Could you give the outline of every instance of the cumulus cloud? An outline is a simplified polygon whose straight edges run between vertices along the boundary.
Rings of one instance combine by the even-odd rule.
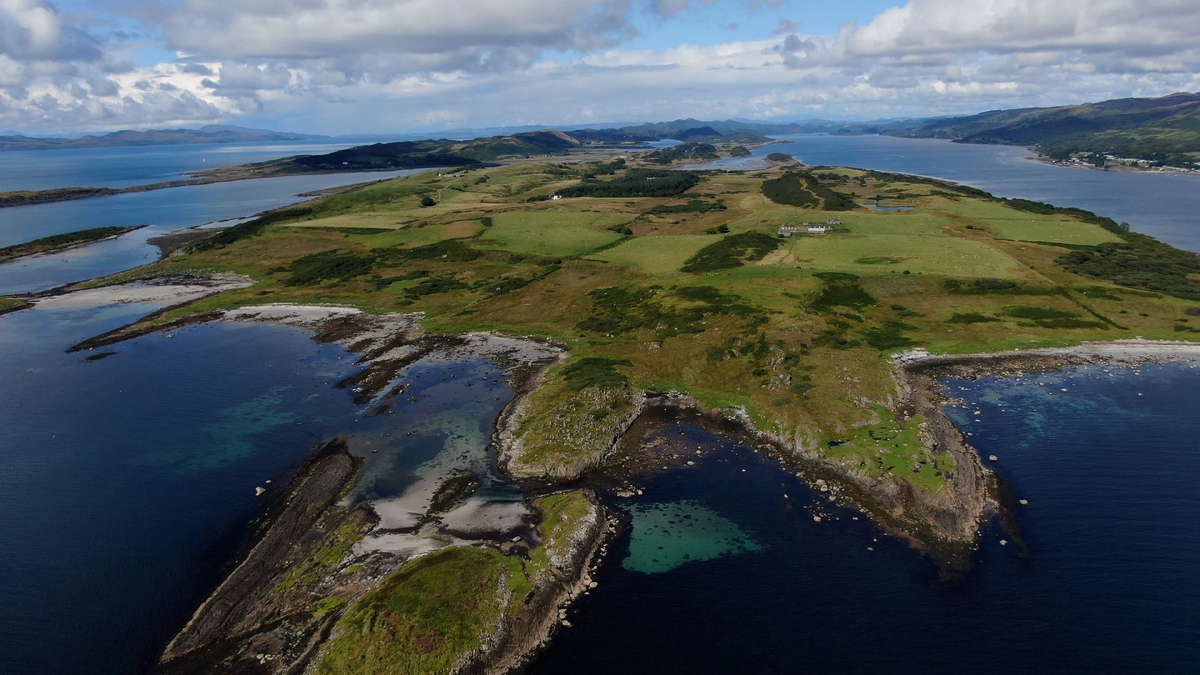
[[[959,51],[1005,53],[1053,49],[1139,53],[1167,52],[1195,46],[1197,32],[1200,28],[1200,4],[1185,0],[957,0],[913,0],[906,5],[885,10],[866,26],[846,25],[838,35],[848,54],[882,56]]]
[[[92,38],[85,32],[68,21],[49,4],[40,0],[0,0],[0,53],[13,59],[40,61],[94,60],[101,55]]]
[[[925,97],[930,107],[939,112],[959,101],[982,101],[992,97],[989,107],[1015,106],[1014,95],[1033,104],[1057,104],[1122,95],[1153,95],[1200,86],[1200,50],[1194,36],[1200,28],[1200,4],[1179,0],[960,0],[911,0],[908,4],[883,11],[865,26],[849,21],[833,36],[801,36],[793,33],[767,49],[786,69],[800,71],[827,68],[854,75],[860,90],[880,90]]]
[[[440,0],[246,0],[232,4],[223,0],[184,0],[163,18],[164,39],[172,49],[224,59],[317,59],[385,54],[391,56],[407,55],[423,57],[407,63],[450,64],[455,68],[494,51],[589,50],[613,44],[628,26],[629,0],[559,0],[550,3],[539,0],[461,0],[451,3]]]
[[[630,121],[680,117],[918,116],[1024,105],[1050,105],[1128,95],[1155,95],[1200,88],[1200,3],[1190,0],[919,0],[885,10],[864,24],[849,22],[832,35],[803,34],[792,21],[783,18],[769,36],[707,45],[687,44],[687,35],[669,49],[631,49],[626,41],[642,27],[668,30],[676,16],[689,12],[715,13],[717,0],[459,0],[238,0],[174,0],[138,17],[144,24],[138,31],[95,33],[85,18],[60,13],[44,0],[0,0],[0,127],[86,129],[235,119],[246,114],[336,121],[338,128],[313,124],[311,131],[399,131],[417,127]],[[126,55],[136,34],[143,45],[147,35],[162,35],[159,45],[179,53],[178,60],[137,68]],[[724,0],[744,12],[781,8],[781,0]],[[733,24],[738,37],[755,37]]]

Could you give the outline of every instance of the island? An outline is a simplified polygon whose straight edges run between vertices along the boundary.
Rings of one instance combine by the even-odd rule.
[[[693,147],[685,152],[565,163],[551,158],[499,166],[470,164],[383,181],[270,213],[185,245],[157,263],[78,287],[124,284],[209,284],[208,291],[77,346],[81,351],[201,321],[274,320],[310,329],[317,340],[340,342],[363,357],[364,371],[345,382],[364,404],[394,400],[395,375],[420,354],[450,349],[481,355],[503,354],[517,395],[499,418],[492,443],[500,470],[529,490],[519,537],[427,547],[410,555],[364,548],[381,520],[370,503],[346,504],[341,499],[362,463],[334,438],[316,448],[287,489],[277,494],[238,564],[167,648],[159,672],[380,673],[507,672],[521,665],[564,621],[566,607],[582,592],[604,592],[589,578],[622,520],[608,504],[637,487],[628,477],[654,466],[686,463],[686,453],[657,453],[636,443],[654,421],[680,415],[744,439],[838,503],[861,509],[883,530],[912,542],[951,576],[967,568],[983,527],[1011,507],[1003,486],[940,407],[954,403],[937,378],[1056,369],[1070,363],[1194,359],[1200,336],[1200,259],[1090,212],[1015,199],[929,178],[791,162],[760,171],[696,171],[672,166],[708,149]],[[454,475],[427,499],[424,526],[438,528],[438,517],[474,490],[471,475]]]

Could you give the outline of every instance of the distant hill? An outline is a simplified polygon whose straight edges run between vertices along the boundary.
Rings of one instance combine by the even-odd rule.
[[[499,136],[485,137],[467,141],[458,141],[445,139],[378,143],[350,148],[323,155],[289,157],[252,166],[275,173],[291,173],[321,171],[348,171],[425,168],[476,165],[506,159],[564,155],[584,144],[563,131],[549,129]]]
[[[98,136],[84,136],[80,138],[37,138],[19,135],[11,136],[0,136],[0,151],[22,151],[59,149],[201,144],[292,141],[322,139],[328,136],[307,135],[248,128],[229,125],[208,125],[197,129],[167,129],[140,131],[125,130]]]
[[[971,116],[921,120],[907,124],[890,125],[883,132],[891,136],[942,138],[969,143],[1022,145],[1034,147],[1043,155],[1063,160],[1073,155],[1088,153],[1142,159],[1182,166],[1193,166],[1200,156],[1200,93],[1179,93],[1159,98],[1129,98],[1069,106],[991,111]]]
[[[651,123],[614,128],[567,130],[568,134],[587,144],[632,144],[669,139],[685,142],[727,142],[748,143],[768,141],[766,133],[792,133],[793,124],[761,124],[740,122],[731,120],[706,122],[693,119],[684,119],[671,122]]]

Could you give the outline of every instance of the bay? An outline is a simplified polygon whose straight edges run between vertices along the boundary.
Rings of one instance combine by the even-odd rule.
[[[1200,368],[1177,364],[1128,369],[1075,368],[1060,374],[947,382],[966,405],[948,411],[983,455],[997,454],[996,470],[1028,504],[1015,506],[1020,537],[991,524],[985,531],[973,570],[954,582],[941,582],[934,565],[902,541],[886,535],[855,510],[835,506],[753,450],[686,424],[665,429],[665,437],[686,438],[704,451],[694,467],[678,468],[644,479],[644,495],[612,504],[632,514],[631,527],[610,547],[612,558],[595,577],[599,584],[570,614],[570,624],[528,670],[531,675],[562,673],[605,675],[624,672],[753,673],[1069,673],[1194,673],[1194,648],[1200,641],[1200,589],[1194,582],[1200,559],[1200,500],[1192,478],[1200,468],[1200,424],[1193,412],[1200,390]],[[637,549],[641,513],[656,509],[685,515],[683,505],[733,522],[748,545],[722,555],[655,567],[620,562],[646,556]],[[650,532],[664,542],[685,535],[688,527],[680,519],[667,525],[681,534]]]
[[[611,559],[563,632],[529,672],[605,673],[620,670],[903,672],[1190,672],[1190,646],[1200,642],[1200,601],[1191,574],[1200,562],[1200,503],[1188,478],[1198,469],[1197,370],[1176,365],[1113,373],[1072,371],[1060,376],[1072,395],[1048,394],[1032,382],[1003,379],[950,383],[971,407],[948,410],[983,453],[999,456],[998,471],[1030,505],[1018,510],[1023,544],[995,527],[987,532],[973,572],[957,584],[943,585],[931,563],[851,510],[827,507],[820,496],[748,449],[690,426],[677,427],[713,452],[696,466],[647,478],[643,497],[613,503],[661,530],[678,514],[713,520],[714,530],[658,531],[638,539],[638,557],[624,565],[631,534],[613,543]],[[128,305],[21,312],[0,317],[0,535],[0,599],[13,610],[0,620],[0,672],[138,672],[203,598],[259,507],[253,486],[284,481],[306,450],[318,439],[359,427],[359,409],[333,383],[353,370],[344,351],[280,326],[208,324],[115,347],[116,355],[95,362],[62,352],[69,344],[131,320],[155,307]],[[814,164],[840,164],[945,177],[997,193],[1095,209],[1178,245],[1194,235],[1195,177],[1103,172],[1047,166],[1024,158],[1023,149],[875,137],[804,137],[794,146],[771,146]],[[98,219],[134,225],[144,206],[169,223],[75,251],[80,277],[140,263],[140,236],[262,211],[255,203],[291,203],[303,189],[291,184],[265,198],[251,180],[234,189],[179,202],[191,215],[172,213],[174,189],[160,192],[162,203],[124,204],[125,218],[94,206]],[[457,439],[487,437],[503,396],[462,403],[461,420],[388,441],[381,435],[403,427],[363,427],[355,442],[381,444],[369,490],[374,496],[400,493],[418,467]],[[84,200],[75,211],[29,216],[28,231],[77,229],[95,200]],[[416,369],[414,391],[444,385],[445,372],[475,372],[488,366],[467,362],[450,371]],[[38,280],[33,266],[12,274],[9,282],[54,286],[54,272]],[[685,556],[655,559],[656,546],[675,540],[687,542]],[[446,401],[439,395],[414,412],[413,424]],[[0,211],[0,237],[8,224],[7,209]]]

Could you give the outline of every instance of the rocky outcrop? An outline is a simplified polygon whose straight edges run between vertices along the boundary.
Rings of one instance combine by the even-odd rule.
[[[289,487],[270,508],[253,546],[220,586],[207,599],[164,651],[156,672],[174,674],[207,673],[281,673],[300,672],[331,627],[336,613],[318,611],[319,601],[329,593],[314,594],[307,583],[298,583],[295,572],[306,569],[304,563],[318,557],[333,532],[352,532],[370,524],[368,512],[340,507],[336,503],[358,472],[362,461],[351,456],[343,440],[332,440],[318,448]],[[362,592],[364,575],[339,580],[343,598]]]
[[[590,575],[599,564],[606,542],[615,530],[616,520],[611,520],[596,494],[588,489],[584,493],[590,505],[589,512],[572,533],[568,547],[550,557],[550,574],[534,579],[534,591],[526,600],[519,613],[501,629],[487,651],[482,653],[461,672],[500,675],[518,670],[541,648],[545,646],[560,625],[566,625],[566,610],[582,593],[596,586]]]

